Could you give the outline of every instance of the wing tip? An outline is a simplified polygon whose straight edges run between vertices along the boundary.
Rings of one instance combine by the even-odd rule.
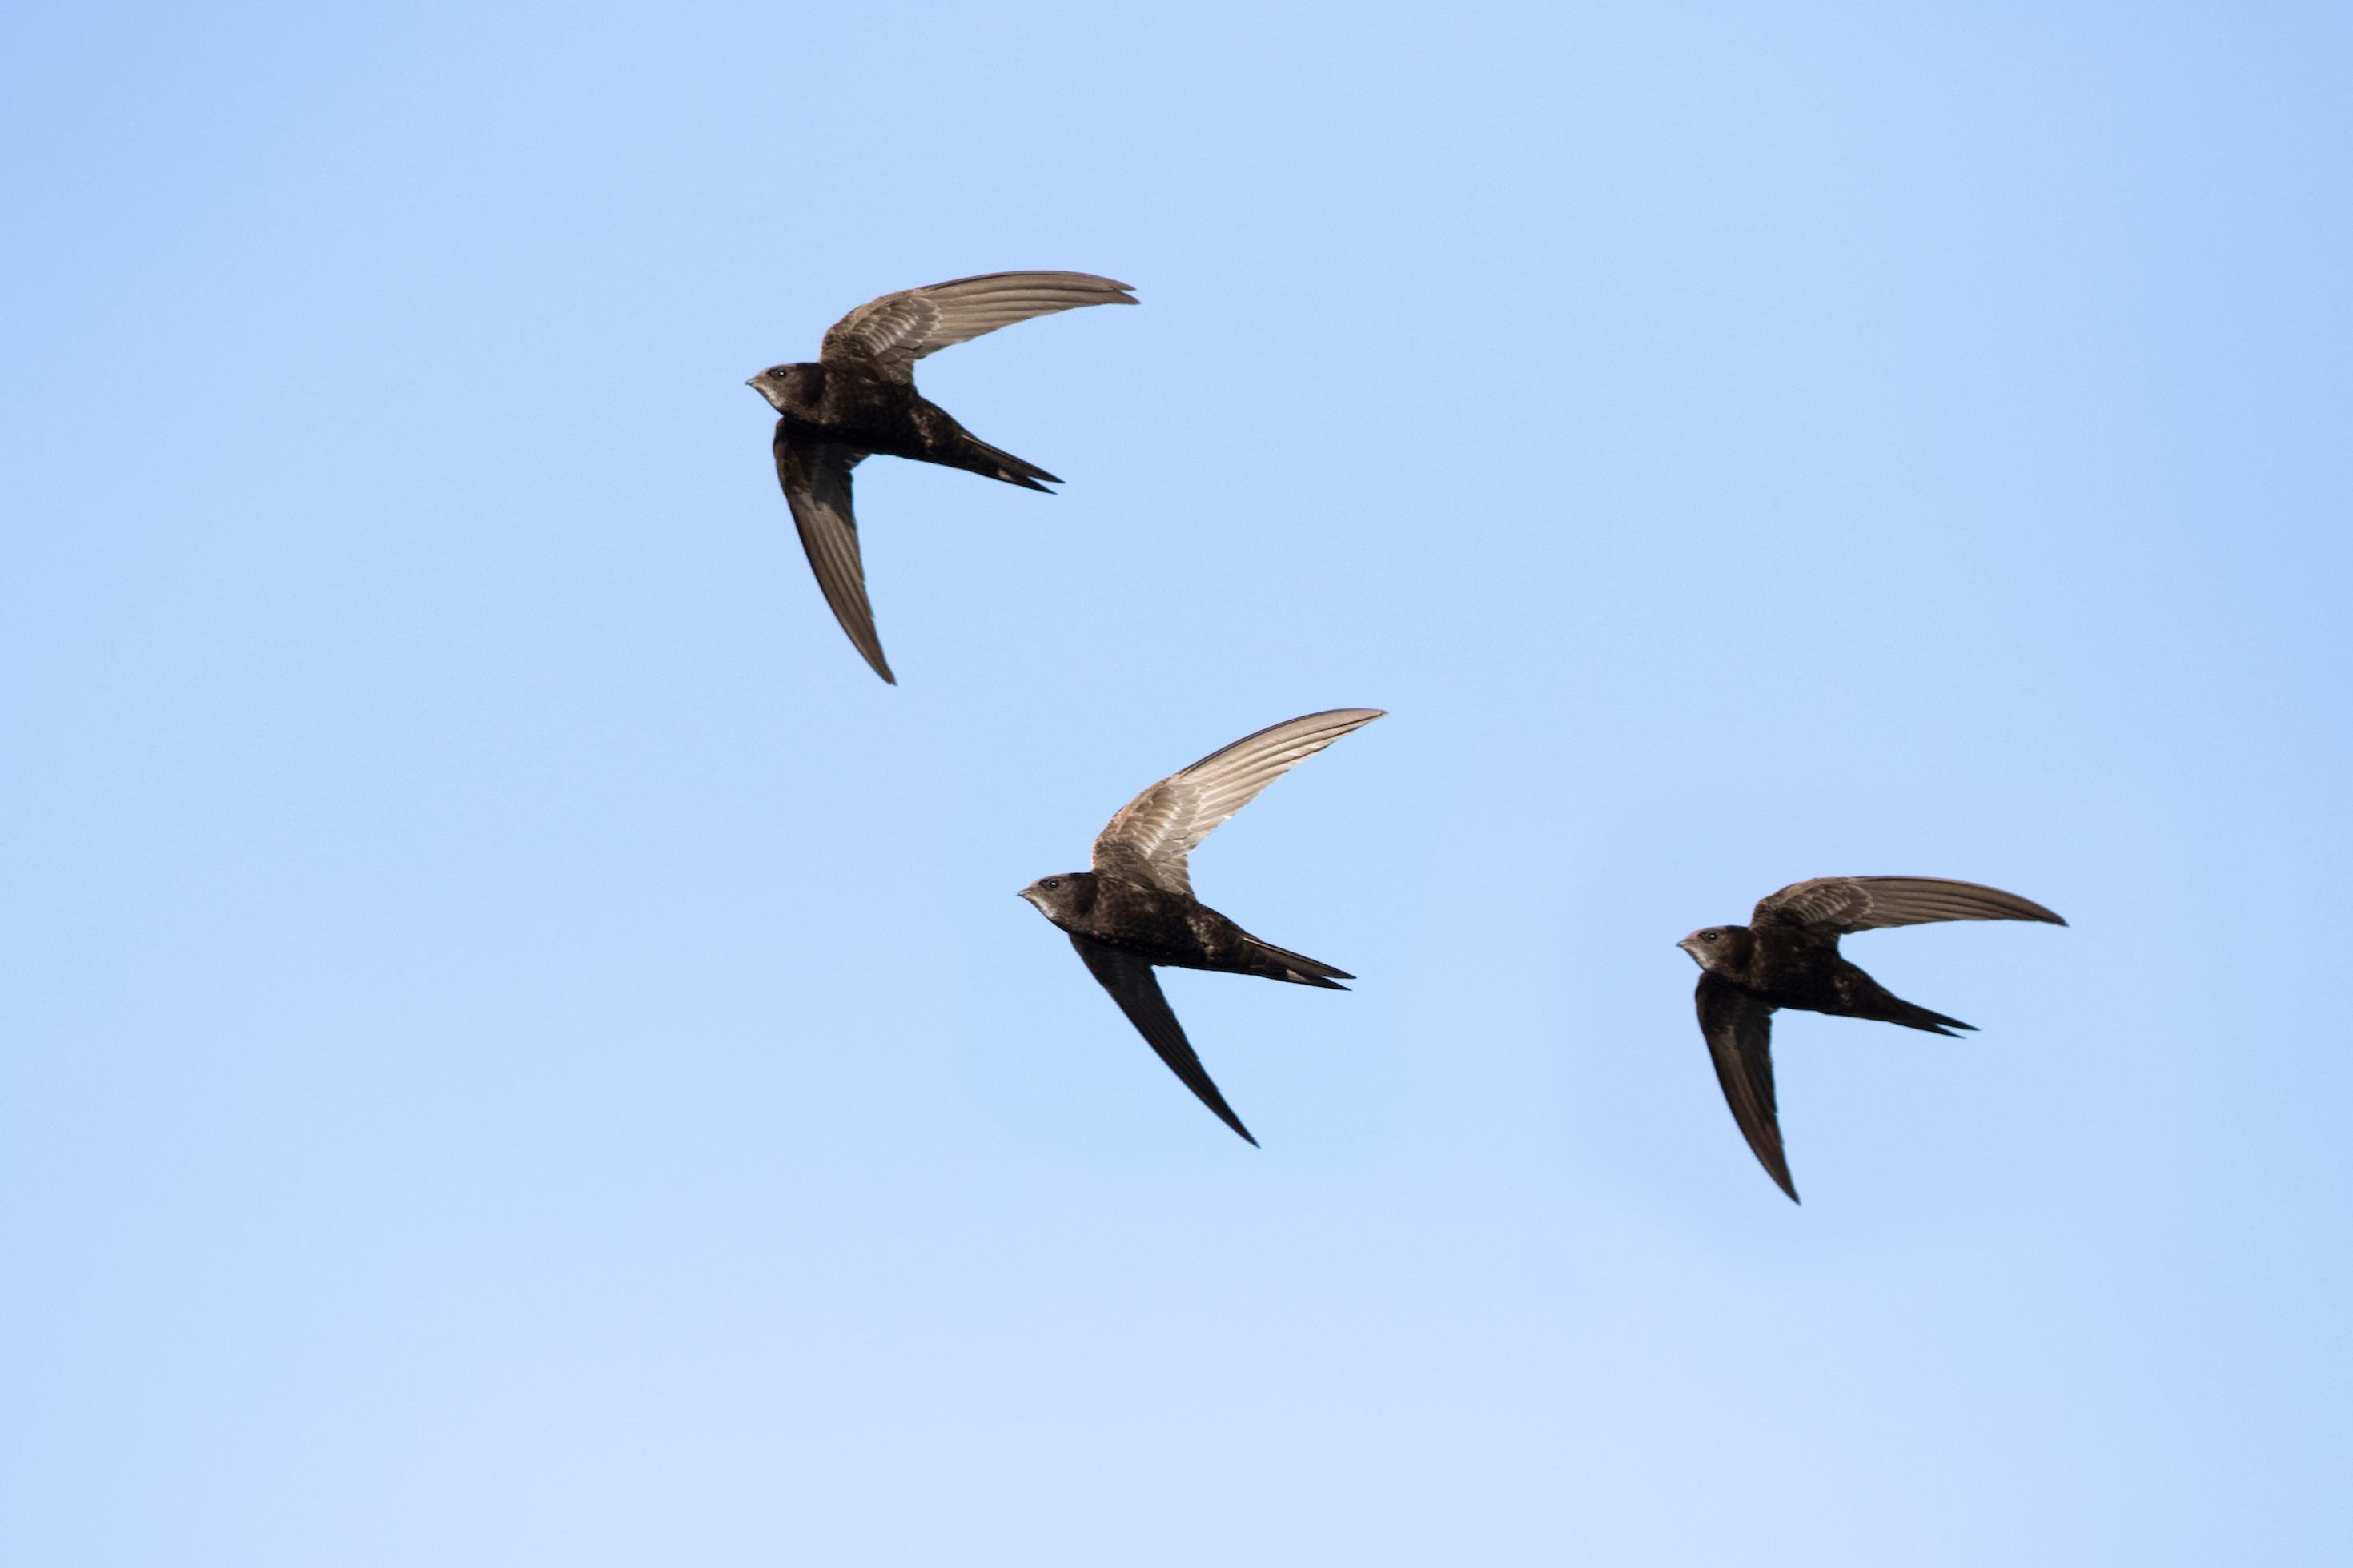
[[[2034,900],[2008,890],[1985,884],[1962,881],[1957,884],[1960,888],[1989,895],[2005,910],[2004,913],[1989,917],[1982,917],[2066,926],[2068,922],[2054,911]],[[1901,879],[1952,885],[1956,879],[1923,878]],[[1896,880],[1900,879],[1855,879],[1859,880]]]
[[[996,287],[976,290],[982,295],[1048,289],[1107,296],[1086,303],[1136,303],[1134,285],[1105,276],[1068,269],[1033,268],[973,274],[898,291],[915,294],[938,293],[985,284]]]
[[[1195,1066],[1199,1070],[1200,1083],[1196,1084],[1180,1070],[1177,1075],[1196,1095],[1206,1107],[1240,1137],[1254,1148],[1260,1147],[1259,1142],[1225,1100],[1222,1093],[1196,1058]],[[1172,1071],[1176,1065],[1171,1061]]]
[[[1779,1144],[1777,1137],[1772,1143],[1752,1145],[1752,1151],[1760,1165],[1780,1191],[1794,1204],[1801,1203],[1788,1164],[1786,1153]]]
[[[1204,1076],[1204,1081],[1208,1083],[1208,1093],[1187,1082],[1187,1087],[1194,1089],[1197,1098],[1236,1134],[1254,1148],[1261,1147],[1259,1142],[1223,1099],[1222,1093]]]
[[[2010,902],[2016,910],[2006,918],[2064,927],[2069,923],[2055,911],[2031,899],[2002,889],[1987,887],[1987,890]]]

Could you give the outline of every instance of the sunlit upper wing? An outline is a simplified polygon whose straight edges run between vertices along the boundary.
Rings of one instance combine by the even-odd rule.
[[[1698,1016],[1725,1098],[1752,1152],[1776,1183],[1794,1201],[1799,1200],[1788,1167],[1778,1121],[1773,1070],[1769,1050],[1771,1006],[1713,974],[1702,973],[1695,997]]]
[[[1071,942],[1093,975],[1172,1071],[1223,1121],[1254,1147],[1257,1142],[1227,1103],[1186,1037],[1157,981],[1152,964],[1140,958],[1072,934]]]
[[[1752,927],[1776,922],[1799,925],[1839,935],[1871,929],[1955,921],[2018,920],[2065,925],[2057,914],[2022,897],[1981,885],[1941,879],[1908,877],[1821,878],[1784,888],[1757,902],[1752,916]]]
[[[795,444],[787,438],[785,423],[779,420],[773,445],[779,479],[810,564],[827,601],[853,644],[882,679],[896,684],[880,644],[865,587],[860,542],[852,508],[851,470],[867,454],[830,443]]]
[[[1190,897],[1187,858],[1192,849],[1291,767],[1345,735],[1383,715],[1380,710],[1349,709],[1312,713],[1264,729],[1218,751],[1144,791],[1113,817],[1093,845],[1093,870]]]
[[[824,334],[820,363],[861,364],[899,379],[910,378],[913,362],[944,348],[1032,317],[1092,305],[1137,302],[1127,285],[1094,275],[1062,271],[1024,271],[981,275],[888,294],[851,310]]]

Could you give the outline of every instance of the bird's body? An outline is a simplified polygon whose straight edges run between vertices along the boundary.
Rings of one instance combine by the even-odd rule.
[[[1758,901],[1748,926],[1704,927],[1678,943],[1704,970],[1694,995],[1697,1013],[1725,1100],[1755,1155],[1787,1194],[1796,1199],[1778,1126],[1770,1047],[1771,1015],[1788,1008],[1891,1023],[1947,1037],[1974,1026],[1897,997],[1839,952],[1840,936],[1871,929],[1950,921],[2017,920],[2065,925],[2058,915],[2021,897],[1976,884],[1926,877],[1824,878],[1792,885]]]
[[[1891,1023],[1947,1034],[1971,1026],[1896,997],[1838,951],[1837,938],[1795,923],[1767,921],[1754,928],[1721,928],[1727,949],[1707,969],[1708,974],[1767,1005]]]
[[[945,411],[925,398],[906,381],[894,381],[860,364],[828,365],[817,361],[777,367],[770,372],[776,395],[767,398],[779,414],[775,442],[806,448],[830,444],[866,455],[883,455],[956,468],[1034,489],[1046,489],[1039,480],[1060,482],[1056,476],[979,441]]]
[[[1039,491],[1059,479],[1042,468],[982,442],[913,387],[913,363],[938,350],[1031,317],[1096,304],[1136,302],[1125,285],[1090,274],[1039,271],[981,275],[883,296],[853,310],[827,331],[818,361],[774,365],[747,380],[778,415],[771,444],[777,472],[813,572],[839,624],[879,676],[895,684],[875,629],[852,503],[851,470],[869,455],[879,454],[948,466]]]
[[[1339,710],[1307,715],[1247,736],[1145,790],[1117,814],[1095,841],[1092,869],[1040,879],[1019,894],[1069,937],[1090,971],[1166,1064],[1208,1107],[1247,1142],[1256,1142],[1211,1081],[1152,973],[1163,965],[1242,974],[1341,991],[1348,973],[1264,942],[1192,895],[1188,853],[1271,782],[1299,762],[1382,714],[1375,710]]]
[[[1059,879],[1068,890],[1067,898],[1039,908],[1051,922],[1070,935],[1155,964],[1242,974],[1336,989],[1335,980],[1354,978],[1336,969],[1262,942],[1226,916],[1197,900],[1152,885],[1082,871]]]

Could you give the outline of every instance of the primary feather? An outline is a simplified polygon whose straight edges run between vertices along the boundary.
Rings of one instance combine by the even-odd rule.
[[[1380,710],[1345,709],[1314,713],[1271,726],[1226,746],[1142,792],[1109,821],[1095,843],[1092,862],[1096,872],[1156,886],[1168,891],[1191,896],[1187,857],[1213,830],[1238,813],[1283,773],[1344,736],[1384,715]]]

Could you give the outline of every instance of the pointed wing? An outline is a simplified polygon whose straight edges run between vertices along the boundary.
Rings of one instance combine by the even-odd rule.
[[[1772,1007],[1712,974],[1703,973],[1695,995],[1698,1016],[1725,1098],[1753,1153],[1787,1195],[1799,1201],[1785,1158],[1778,1118],[1769,1043]]]
[[[1150,963],[1132,955],[1072,934],[1072,944],[1092,974],[1168,1067],[1191,1091],[1227,1125],[1254,1146],[1258,1143],[1226,1101],[1206,1070],[1164,995]]]
[[[1759,901],[1752,914],[1752,926],[1776,922],[1810,927],[1827,933],[1843,934],[1872,929],[1944,921],[2008,920],[2040,921],[2063,926],[2066,922],[2055,913],[2022,897],[1981,885],[1942,879],[1906,877],[1821,878],[1787,887]]]
[[[884,681],[896,684],[880,644],[865,587],[860,548],[852,506],[851,469],[868,454],[830,443],[795,444],[789,440],[781,419],[772,442],[778,475],[807,555],[826,600],[855,647]]]
[[[1187,855],[1216,828],[1240,810],[1274,780],[1301,761],[1384,714],[1380,710],[1353,709],[1316,712],[1274,725],[1240,740],[1146,789],[1115,815],[1098,837],[1092,854],[1093,870],[1191,897]]]
[[[819,361],[830,363],[856,363],[899,379],[912,379],[912,363],[939,350],[1029,318],[1092,305],[1137,302],[1127,285],[1091,274],[1060,271],[1025,271],[981,275],[888,294],[853,310],[827,331]]]

